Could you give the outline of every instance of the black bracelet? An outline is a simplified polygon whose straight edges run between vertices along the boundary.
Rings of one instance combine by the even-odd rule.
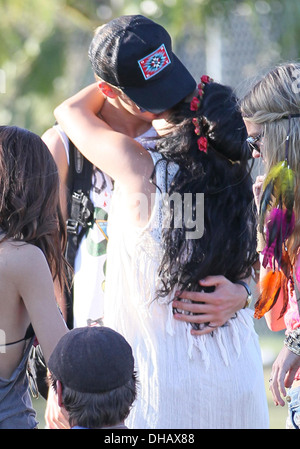
[[[245,308],[249,307],[252,301],[253,297],[252,293],[247,283],[243,281],[237,281],[234,283],[242,285],[246,290],[247,292],[247,297],[246,302],[243,308],[245,309]]]

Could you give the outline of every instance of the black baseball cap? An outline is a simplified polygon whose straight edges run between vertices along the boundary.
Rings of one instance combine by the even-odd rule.
[[[87,393],[99,393],[112,390],[124,385],[132,378],[134,371],[134,360],[130,346],[123,336],[111,329],[103,326],[98,326],[88,327],[89,326],[72,329],[61,338],[50,357],[48,367],[57,379],[61,381],[63,385],[68,387],[75,391]]]
[[[89,56],[94,72],[103,80],[120,89],[133,101],[140,107],[150,112],[158,114],[174,106],[194,91],[196,87],[196,82],[190,73],[172,51],[171,37],[162,26],[141,15],[127,15],[114,19],[98,29],[90,45]]]

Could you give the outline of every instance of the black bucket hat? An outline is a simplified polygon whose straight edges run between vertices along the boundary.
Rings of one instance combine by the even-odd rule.
[[[127,341],[118,333],[110,328],[94,326],[95,327],[84,327],[72,329],[61,338],[51,355],[48,364],[48,368],[62,384],[76,391],[86,393],[99,393],[112,390],[122,386],[132,379],[134,372],[134,360],[131,348]]]

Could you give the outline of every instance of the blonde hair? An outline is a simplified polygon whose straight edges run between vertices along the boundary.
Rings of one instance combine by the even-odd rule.
[[[263,143],[262,150],[264,159],[266,166],[266,174],[275,165],[279,162],[285,160],[286,143],[286,139],[289,134],[288,157],[288,162],[295,174],[295,204],[294,208],[296,223],[293,235],[289,238],[288,245],[289,254],[293,262],[300,246],[300,117],[295,117],[287,118],[291,114],[296,114],[300,113],[300,84],[300,63],[295,63],[291,62],[277,66],[261,79],[245,97],[241,102],[241,111],[244,118],[249,122],[262,125],[263,129]]]

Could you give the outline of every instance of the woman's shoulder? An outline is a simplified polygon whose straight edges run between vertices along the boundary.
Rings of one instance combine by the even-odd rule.
[[[10,240],[0,243],[0,261],[4,262],[9,269],[12,265],[16,270],[24,267],[30,269],[35,269],[43,265],[46,261],[45,256],[41,249],[34,245],[26,242]]]

